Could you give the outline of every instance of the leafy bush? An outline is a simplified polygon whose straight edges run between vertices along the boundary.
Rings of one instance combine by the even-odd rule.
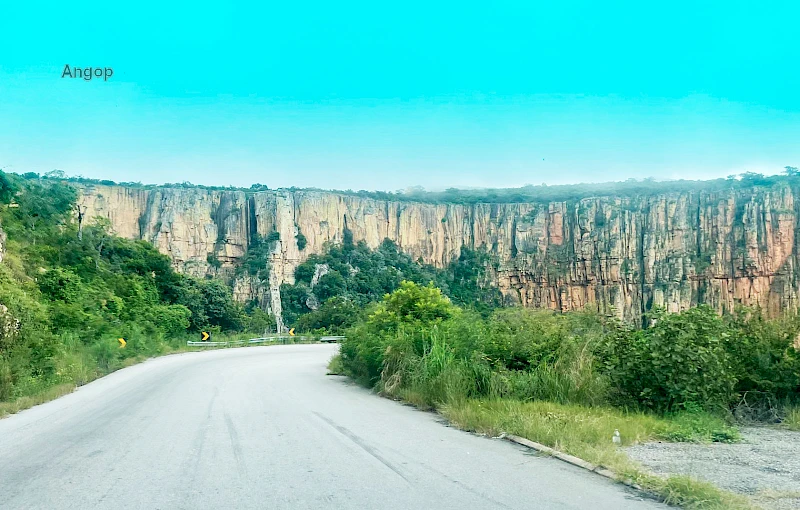
[[[152,308],[150,312],[151,323],[158,325],[163,332],[168,335],[176,335],[185,331],[189,328],[190,324],[191,311],[186,306],[177,304],[173,305],[157,305]]]
[[[489,322],[489,332],[484,348],[489,361],[495,366],[515,370],[524,370],[543,363],[555,361],[559,346],[566,341],[565,317],[548,311],[537,311],[520,308],[501,309],[494,313]]]
[[[278,239],[263,239],[255,232],[252,237],[242,262],[237,268],[237,273],[241,274],[243,271],[252,276],[254,276],[263,281],[268,279],[270,270],[269,265],[269,258],[270,254],[274,248],[274,244]],[[277,235],[277,232],[272,233]]]
[[[38,281],[39,287],[46,296],[53,300],[60,300],[69,303],[76,301],[81,288],[81,280],[79,276],[70,270],[56,267],[45,272],[38,277]]]
[[[347,332],[341,351],[341,363],[346,373],[370,385],[378,385],[384,391],[401,396],[423,406],[434,406],[456,399],[485,396],[505,396],[523,400],[544,399],[567,402],[604,403],[607,393],[606,380],[595,371],[589,343],[596,343],[602,334],[602,325],[598,317],[585,314],[562,315],[526,309],[500,309],[487,319],[476,311],[459,310],[435,287],[403,282],[399,288],[374,307],[366,317]]]
[[[333,297],[321,305],[319,309],[303,315],[297,321],[297,328],[301,331],[305,331],[312,332],[316,331],[337,334],[343,333],[345,329],[351,326],[358,318],[359,311],[353,303],[345,298],[339,297]]]
[[[771,395],[777,400],[794,399],[800,396],[800,352],[793,345],[800,332],[800,317],[790,316],[767,320],[758,309],[739,308],[736,313],[725,317],[731,332],[730,340],[725,344],[733,366],[733,373],[737,380],[736,387],[737,393],[754,392]]]
[[[408,281],[402,281],[399,289],[386,296],[370,317],[369,321],[385,329],[394,329],[403,324],[410,324],[431,326],[451,317],[455,314],[457,310],[443,293],[431,283],[424,287]]]
[[[353,244],[352,233],[348,233],[349,242],[339,246],[328,246],[324,254],[313,254],[295,269],[295,284],[282,287],[284,319],[287,324],[300,325],[299,318],[313,310],[307,305],[311,303],[314,308],[335,297],[346,299],[359,308],[379,300],[399,287],[404,280],[424,285],[432,282],[457,304],[478,310],[486,316],[502,302],[499,291],[487,284],[487,271],[491,265],[490,257],[483,251],[475,251],[462,247],[461,256],[444,269],[439,269],[416,262],[409,256],[401,252],[393,241],[387,239],[375,250],[371,250],[363,241]],[[322,275],[312,288],[312,280],[320,267],[327,267],[327,274]],[[317,319],[307,319],[312,322]]]
[[[620,328],[608,338],[603,350],[603,371],[608,375],[620,401],[665,412],[696,406],[715,411],[726,409],[733,400],[736,379],[726,347],[731,338],[723,322],[709,306],[699,306],[679,313],[668,314],[661,310],[654,310],[649,319],[655,323],[647,329],[639,331]]]
[[[296,239],[297,245],[299,250],[302,251],[304,250],[307,244],[307,240],[303,233],[298,229],[298,234],[297,232]]]
[[[638,331],[590,312],[557,313],[519,308],[498,309],[487,317],[478,311],[458,309],[436,287],[403,282],[399,288],[371,307],[346,333],[339,364],[345,373],[369,385],[422,406],[434,407],[465,398],[508,398],[520,401],[544,400],[563,404],[612,405],[652,410],[662,414],[687,413],[683,420],[695,420],[670,432],[672,438],[692,441],[681,430],[700,430],[710,413],[726,415],[741,391],[761,391],[789,402],[798,395],[796,352],[790,344],[798,328],[795,318],[767,320],[756,313],[721,318],[705,305],[671,315],[657,309],[648,316],[650,327]],[[715,441],[735,441],[735,433],[720,429],[716,418],[712,427],[715,432],[706,438]],[[734,358],[748,352],[768,352],[770,356],[740,360]],[[791,422],[790,412],[780,418]]]
[[[218,269],[222,266],[222,262],[213,254],[211,253],[207,255],[207,263],[212,267],[216,269]]]

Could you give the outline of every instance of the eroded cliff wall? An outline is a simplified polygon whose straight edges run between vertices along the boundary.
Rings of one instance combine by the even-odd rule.
[[[706,302],[720,311],[732,308],[736,302],[763,307],[771,313],[798,306],[798,289],[796,232],[798,228],[795,194],[783,183],[770,188],[665,194],[630,198],[599,197],[572,202],[487,204],[433,204],[378,200],[330,192],[281,190],[252,193],[184,188],[145,189],[95,185],[82,185],[79,202],[86,207],[86,218],[107,217],[117,235],[149,241],[170,257],[178,270],[198,276],[213,274],[227,278],[240,301],[256,299],[266,308],[280,311],[279,285],[293,282],[294,268],[312,253],[321,253],[326,242],[341,243],[345,229],[374,249],[387,237],[415,259],[441,267],[459,255],[462,246],[487,249],[500,263],[491,278],[508,300],[535,307],[568,310],[590,306],[637,323],[644,311],[657,303],[675,311]],[[270,281],[264,282],[235,270],[257,233],[263,237],[277,231],[281,238],[270,255]],[[308,245],[301,251],[295,238],[301,230]]]

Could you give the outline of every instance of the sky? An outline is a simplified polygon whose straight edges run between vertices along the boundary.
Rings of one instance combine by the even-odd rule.
[[[347,2],[142,2],[14,2],[3,6],[0,26],[0,168],[16,173],[62,170],[73,176],[150,183],[179,182],[214,185],[396,190],[418,185],[432,190],[453,187],[507,187],[647,178],[715,178],[748,171],[772,174],[800,164],[800,42],[797,32],[798,2],[707,1],[703,2]],[[109,80],[61,77],[65,66],[113,68]]]

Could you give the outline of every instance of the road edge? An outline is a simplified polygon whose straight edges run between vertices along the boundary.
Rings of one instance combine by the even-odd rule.
[[[633,488],[640,491],[647,492],[641,486],[629,480],[622,478],[616,473],[599,465],[595,465],[589,462],[579,458],[559,451],[541,444],[522,437],[511,434],[505,434],[504,439],[539,452],[546,454],[573,465]]]

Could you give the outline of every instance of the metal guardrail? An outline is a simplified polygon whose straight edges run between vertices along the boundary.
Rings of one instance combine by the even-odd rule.
[[[336,342],[340,342],[340,341],[345,339],[345,337],[343,336],[324,336],[320,338],[320,342],[332,343]]]
[[[248,340],[240,340],[223,342],[207,341],[187,341],[187,346],[208,347],[212,347],[238,345],[250,344],[286,342],[287,340],[298,341],[310,341],[317,340],[317,337],[301,336],[290,336],[283,335],[250,339]],[[344,339],[344,337],[332,336],[318,338],[322,342],[336,342]]]

